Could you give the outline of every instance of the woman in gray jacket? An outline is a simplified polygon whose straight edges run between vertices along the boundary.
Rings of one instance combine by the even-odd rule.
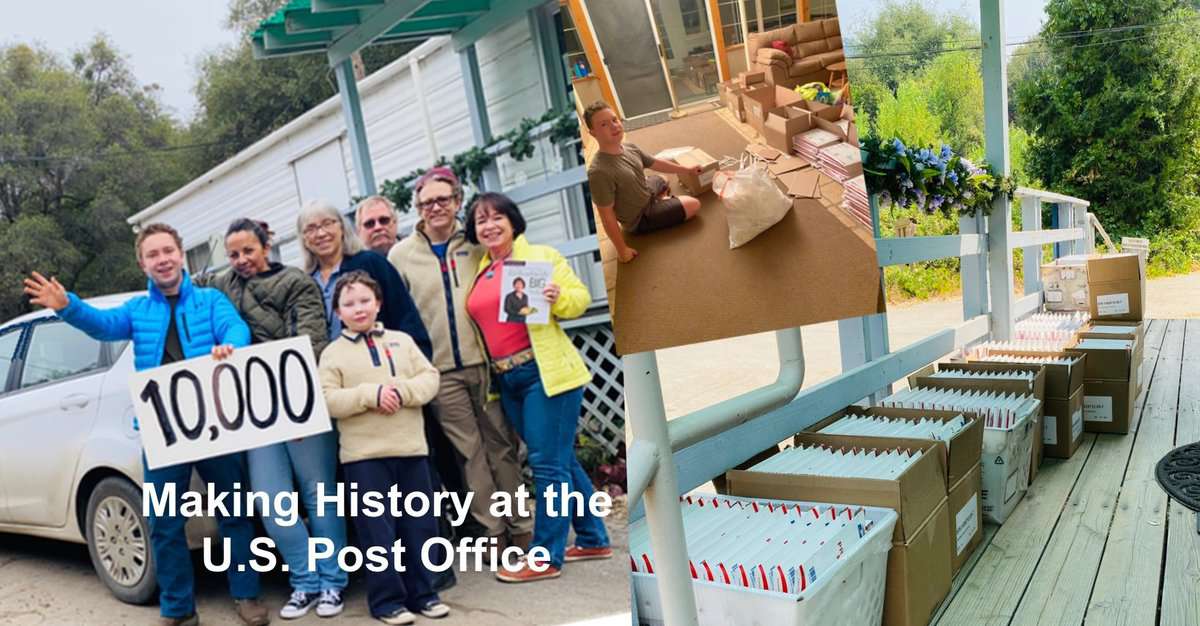
[[[331,432],[253,449],[246,453],[253,490],[268,492],[273,499],[280,492],[297,492],[308,514],[308,524],[301,521],[286,525],[290,520],[264,516],[264,526],[287,564],[293,593],[279,613],[283,619],[303,617],[315,604],[317,614],[323,617],[334,616],[343,610],[341,594],[347,583],[347,575],[332,557],[319,561],[315,571],[308,568],[308,542],[310,535],[330,539],[337,554],[346,543],[345,523],[330,504],[318,515],[316,497],[318,484],[324,483],[326,491],[334,488],[337,461],[336,432]],[[242,218],[233,222],[226,233],[225,248],[232,269],[206,281],[228,296],[250,328],[254,344],[298,336],[309,336],[317,358],[330,341],[322,291],[312,278],[300,269],[269,261],[270,243],[265,224]]]

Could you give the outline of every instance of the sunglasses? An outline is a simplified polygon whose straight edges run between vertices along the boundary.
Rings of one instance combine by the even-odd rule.
[[[375,228],[376,224],[386,227],[393,222],[393,218],[387,215],[376,218],[371,218],[367,219],[362,222],[362,227],[369,229]]]

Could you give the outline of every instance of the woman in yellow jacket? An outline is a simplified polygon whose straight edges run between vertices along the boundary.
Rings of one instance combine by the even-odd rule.
[[[530,582],[559,576],[564,562],[612,557],[604,521],[590,513],[586,504],[593,491],[590,479],[575,457],[574,446],[584,387],[592,377],[575,347],[555,320],[578,318],[590,304],[590,294],[559,252],[550,246],[532,245],[524,239],[525,221],[515,203],[503,194],[485,193],[477,196],[468,210],[465,222],[467,239],[486,248],[467,300],[467,310],[483,336],[506,416],[528,447],[528,460],[534,476],[537,505],[532,547],[543,547],[550,554],[549,563],[531,567],[528,559],[517,570],[501,569],[496,576],[504,582]],[[503,267],[506,261],[552,262],[552,278],[542,292],[550,306],[550,321],[545,324],[500,322]],[[579,494],[584,502],[582,514],[562,516],[549,514],[546,491],[553,490],[555,508],[562,511],[566,493]],[[576,545],[566,546],[569,527],[575,528]]]

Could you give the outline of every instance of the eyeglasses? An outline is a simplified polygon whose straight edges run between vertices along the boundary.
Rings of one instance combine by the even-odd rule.
[[[328,218],[318,223],[312,223],[305,226],[302,232],[304,237],[312,237],[316,235],[318,231],[323,231],[329,234],[333,234],[335,231],[335,227],[339,224],[338,220]]]
[[[445,195],[432,198],[417,203],[418,209],[423,211],[432,208],[435,204],[442,208],[448,207],[456,199],[456,195]]]
[[[371,218],[367,219],[362,222],[362,227],[368,229],[374,228],[377,224],[385,227],[392,223],[393,219],[391,216],[384,215],[377,218]]]

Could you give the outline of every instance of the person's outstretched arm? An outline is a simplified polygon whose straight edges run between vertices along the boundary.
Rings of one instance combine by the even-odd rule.
[[[66,291],[55,277],[47,278],[35,271],[24,282],[24,293],[30,296],[32,304],[48,308],[56,312],[63,320],[94,338],[103,341],[127,340],[132,339],[131,315],[127,303],[115,308],[99,309],[84,302],[74,294]]]

